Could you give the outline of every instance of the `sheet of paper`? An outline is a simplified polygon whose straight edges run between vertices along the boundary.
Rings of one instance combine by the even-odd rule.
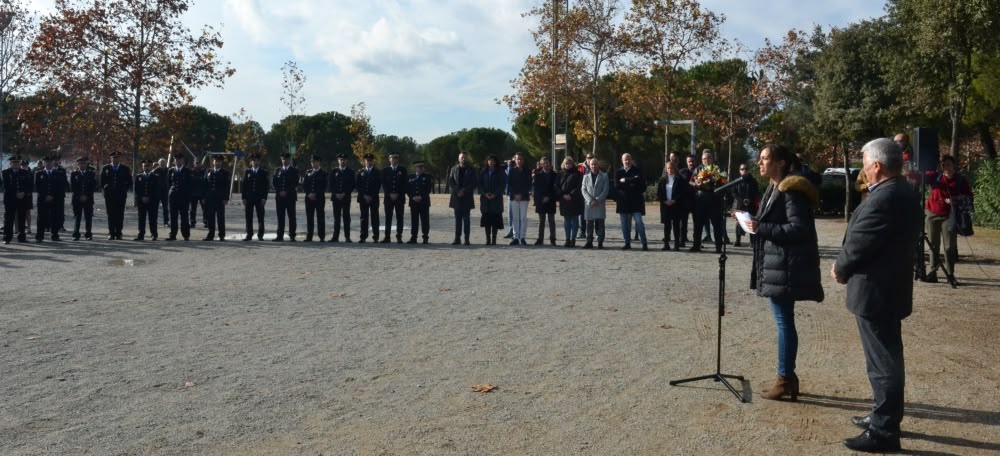
[[[751,230],[749,226],[749,222],[753,220],[751,214],[745,211],[736,211],[735,214],[738,222],[743,230],[747,232],[752,234],[756,234],[754,230]]]

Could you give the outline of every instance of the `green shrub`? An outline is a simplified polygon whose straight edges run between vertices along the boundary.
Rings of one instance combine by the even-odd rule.
[[[974,181],[975,221],[976,225],[1000,230],[1000,158],[983,161],[975,172]]]

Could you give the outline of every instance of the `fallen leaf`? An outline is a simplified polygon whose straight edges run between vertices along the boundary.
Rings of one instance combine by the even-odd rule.
[[[619,310],[616,308],[608,308],[605,310],[612,312],[616,312]]]
[[[184,387],[186,388],[190,388],[195,386],[195,383],[191,382],[192,381],[188,381],[184,383]]]
[[[558,294],[553,294],[549,296],[551,297],[560,297],[563,295],[556,293]]]
[[[672,326],[670,325],[660,325],[659,327],[663,329],[672,329]]]
[[[132,345],[136,343],[136,341],[134,340],[126,340],[121,343],[121,345]]]
[[[439,291],[442,292],[447,292],[452,290],[449,288],[440,288]]]
[[[30,336],[25,339],[29,341],[30,341],[38,339],[38,337],[36,336]]]
[[[481,384],[479,385],[474,385],[471,387],[474,392],[487,393],[494,391],[498,387],[490,384]]]
[[[342,298],[346,297],[346,294],[342,293],[331,293],[330,296],[332,298]]]
[[[224,326],[231,326],[230,322],[224,322]]]

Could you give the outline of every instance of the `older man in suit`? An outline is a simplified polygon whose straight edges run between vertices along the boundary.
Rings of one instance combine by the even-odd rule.
[[[902,150],[899,145],[886,138],[871,141],[863,147],[863,172],[868,179],[870,196],[859,205],[848,226],[842,249],[831,272],[832,277],[839,283],[847,285],[847,307],[856,317],[866,361],[868,376],[873,390],[874,404],[870,415],[851,418],[852,423],[866,430],[859,436],[844,440],[843,444],[852,450],[870,452],[898,451],[900,447],[900,425],[903,415],[905,378],[901,323],[912,311],[914,255],[922,220],[919,196],[901,174],[903,165]]]

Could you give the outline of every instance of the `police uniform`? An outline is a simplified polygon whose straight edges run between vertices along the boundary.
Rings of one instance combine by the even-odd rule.
[[[409,197],[411,228],[411,236],[408,243],[417,243],[418,226],[422,234],[422,239],[424,244],[428,244],[429,224],[429,210],[431,202],[430,195],[432,184],[430,176],[422,172],[422,162],[416,162],[414,165],[418,172],[411,177],[408,182],[408,189],[407,193]],[[414,200],[415,197],[421,197],[419,202]]]
[[[253,236],[253,217],[256,212],[257,223],[257,239],[262,241],[264,232],[264,209],[269,190],[269,179],[266,171],[260,168],[258,163],[258,168],[247,168],[244,173],[242,184],[242,197],[245,209],[246,233],[245,241],[250,241]],[[252,156],[250,160],[259,160],[258,156]]]
[[[205,181],[206,171],[204,167],[194,167],[189,169],[191,176],[191,188],[190,211],[190,224],[197,227],[197,212],[200,205],[202,212],[202,222],[203,226],[207,226],[206,215],[204,204],[205,192]]]
[[[26,242],[26,223],[28,211],[31,206],[31,200],[33,188],[33,175],[18,164],[2,171],[2,179],[4,194],[4,243],[9,244],[15,232],[15,223],[19,242]],[[9,158],[12,164],[20,161],[19,155]]]
[[[378,242],[379,236],[379,214],[378,210],[379,206],[378,198],[381,182],[378,169],[373,168],[363,168],[358,171],[355,181],[358,194],[357,198],[360,208],[360,215],[361,227],[360,242],[364,242],[368,238],[369,230],[369,226],[371,228],[373,240]],[[366,159],[374,159],[373,154],[365,154]],[[366,201],[366,197],[370,198],[370,201]]]
[[[116,165],[109,163],[103,167],[100,182],[102,186],[108,217],[109,236],[107,240],[121,240],[124,221],[125,208],[127,201],[127,194],[133,183],[131,171],[128,167],[120,163]],[[119,152],[112,152],[111,157],[119,156]]]
[[[155,175],[156,174],[159,186],[159,190],[157,193],[160,199],[159,201],[162,212],[162,218],[165,227],[169,227],[169,208],[168,195],[169,189],[168,168],[159,166],[152,171]]]
[[[138,213],[138,236],[133,240],[144,241],[147,221],[152,240],[156,240],[158,236],[157,226],[158,206],[161,198],[159,177],[155,172],[147,171],[136,175],[134,179],[134,200]],[[142,164],[149,164],[147,161]]]
[[[405,167],[399,165],[394,166],[387,166],[382,171],[382,187],[384,195],[385,227],[385,235],[382,241],[384,243],[390,242],[390,237],[392,229],[393,216],[395,215],[396,221],[396,238],[398,243],[402,243],[402,232],[404,223],[403,218],[406,201],[406,197],[408,181],[408,176]]]
[[[354,189],[355,183],[355,176],[354,171],[350,168],[345,166],[343,169],[339,167],[332,169],[329,173],[329,182],[328,187],[331,194],[331,198],[334,218],[333,234],[329,242],[338,242],[341,228],[342,223],[346,242],[351,242],[350,233],[350,227],[351,219],[350,215],[351,195]],[[336,158],[341,159],[346,158],[344,154],[338,154]],[[339,200],[336,195],[343,195]]]
[[[44,168],[36,172],[34,180],[34,185],[37,196],[36,241],[42,243],[45,232],[50,232],[52,241],[59,241],[59,219],[58,212],[63,209],[67,183],[66,177],[53,168]],[[42,160],[47,162],[51,161],[53,157],[46,157]]]
[[[92,224],[94,208],[94,196],[97,186],[97,175],[89,168],[86,157],[79,157],[76,162],[83,164],[79,169],[72,172],[70,176],[70,185],[72,193],[72,199],[71,204],[74,216],[74,224],[73,239],[77,240],[81,237],[80,230],[81,221],[83,221],[85,230],[84,237],[88,240],[92,239]]]
[[[282,241],[284,236],[286,219],[288,224],[288,232],[290,240],[294,242],[296,234],[296,214],[297,188],[299,181],[299,177],[298,170],[292,165],[280,167],[276,169],[272,178],[272,185],[276,194],[275,199],[278,219],[277,236],[274,240],[278,242]],[[290,154],[284,153],[281,158],[290,158]]]
[[[166,241],[175,241],[179,226],[182,237],[186,241],[190,239],[190,233],[189,205],[191,198],[192,178],[191,171],[182,164],[180,168],[176,166],[168,170],[168,180],[169,184],[168,199],[170,206],[170,234]],[[175,156],[175,160],[182,157]]]
[[[208,229],[208,233],[204,240],[212,240],[217,232],[219,241],[225,240],[226,227],[225,214],[230,195],[230,185],[228,173],[223,167],[208,169],[205,174],[205,180],[204,215]]]
[[[307,227],[306,242],[312,242],[314,231],[314,225],[318,230],[319,241],[325,241],[325,195],[328,185],[328,180],[327,173],[320,168],[316,167],[308,170],[303,180],[303,191],[306,195],[305,202],[305,207],[307,219]],[[313,156],[311,161],[316,162],[321,161],[320,156]]]

